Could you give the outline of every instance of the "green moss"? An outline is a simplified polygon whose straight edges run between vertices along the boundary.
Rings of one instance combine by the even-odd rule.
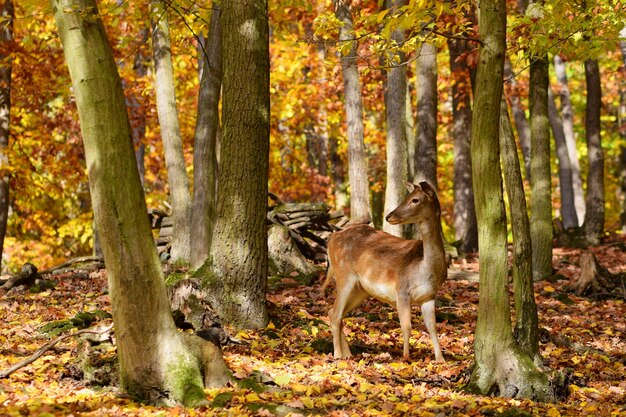
[[[223,392],[225,393],[220,393],[216,395],[212,402],[210,403],[210,407],[215,408],[225,408],[230,402],[232,400],[233,394],[228,392]]]
[[[35,284],[30,287],[29,290],[30,293],[38,293],[49,290],[55,288],[55,282],[50,280],[40,279],[35,282]]]
[[[178,357],[169,363],[166,373],[166,383],[172,399],[188,407],[195,407],[203,404],[207,401],[204,392],[204,385],[197,362],[190,360],[190,353],[185,354],[179,354]]]
[[[182,280],[187,278],[187,275],[184,273],[178,272],[174,272],[170,274],[165,278],[166,287],[170,287],[174,285],[178,282]]]
[[[39,332],[47,334],[52,337],[55,337],[75,327],[70,318],[65,320],[54,321],[47,323],[41,326],[38,330]]]

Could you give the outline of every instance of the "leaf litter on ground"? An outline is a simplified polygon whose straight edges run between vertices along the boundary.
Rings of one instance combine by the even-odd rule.
[[[345,327],[354,357],[340,360],[332,359],[332,338],[327,322],[327,312],[333,300],[332,291],[322,294],[320,279],[311,286],[293,285],[276,286],[267,296],[271,320],[266,330],[234,332],[236,342],[223,347],[225,359],[237,381],[224,388],[206,390],[208,405],[195,409],[153,407],[133,402],[114,387],[92,387],[69,377],[66,370],[78,350],[76,338],[66,339],[38,360],[0,381],[0,416],[205,416],[313,416],[382,416],[391,415],[456,416],[542,415],[551,416],[613,416],[626,414],[626,308],[623,298],[595,300],[568,294],[564,291],[570,279],[578,273],[579,250],[557,248],[554,252],[555,279],[534,284],[542,330],[541,351],[546,367],[567,374],[569,396],[558,403],[548,404],[522,400],[473,395],[464,391],[473,359],[473,339],[478,303],[478,282],[474,279],[450,278],[438,293],[438,333],[447,363],[434,363],[431,343],[422,323],[418,307],[414,307],[410,362],[402,361],[401,332],[396,312],[391,306],[372,300],[367,301],[346,319]],[[14,289],[0,298],[0,316],[4,324],[0,330],[0,371],[23,359],[50,341],[37,330],[50,321],[70,319],[82,311],[110,310],[105,271],[90,273],[90,279],[74,279],[69,276],[54,276],[55,288],[35,295],[23,289]],[[607,244],[593,249],[600,263],[614,272],[626,270],[624,245]],[[453,267],[476,272],[478,263],[462,261]]]

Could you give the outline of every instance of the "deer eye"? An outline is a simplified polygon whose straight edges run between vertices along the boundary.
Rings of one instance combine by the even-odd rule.
[[[414,204],[417,204],[421,201],[417,198],[414,198],[410,201]]]

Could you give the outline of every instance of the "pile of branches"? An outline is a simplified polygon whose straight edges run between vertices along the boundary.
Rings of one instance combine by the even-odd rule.
[[[329,234],[334,231],[340,230],[340,222],[338,222],[344,215],[339,212],[331,213],[329,207],[323,203],[283,203],[278,201],[279,204],[270,208],[267,215],[268,221],[273,224],[285,227],[300,251],[306,258],[316,263],[324,262],[326,259],[326,242]]]

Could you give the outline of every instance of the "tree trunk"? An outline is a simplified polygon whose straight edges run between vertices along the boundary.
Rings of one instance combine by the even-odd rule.
[[[605,199],[604,190],[604,159],[601,144],[601,133],[600,114],[602,102],[601,84],[599,68],[597,60],[587,59],[585,63],[585,76],[587,85],[586,124],[586,138],[588,153],[588,167],[586,205],[586,211],[583,228],[587,239],[591,244],[598,244],[604,232],[605,211],[604,206]]]
[[[189,179],[187,175],[177,111],[170,42],[167,4],[162,0],[150,0],[152,31],[153,57],[155,65],[155,78],[157,109],[163,143],[168,176],[170,198],[172,207],[173,226],[172,243],[170,254],[172,261],[178,261],[189,262],[190,257],[191,227],[191,203]]]
[[[121,83],[95,0],[64,0],[51,2],[74,88],[82,131],[95,220],[102,242],[113,314],[122,386],[131,397],[144,401],[164,403],[181,403],[192,407],[205,401],[203,387],[207,384],[222,384],[226,382],[228,374],[219,349],[197,337],[177,332],[171,315],[161,267],[152,237],[144,198],[133,152],[131,131]]]
[[[473,195],[471,153],[470,145],[471,141],[471,122],[472,116],[470,74],[466,60],[461,57],[469,52],[468,42],[450,39],[448,43],[450,54],[450,69],[453,78],[452,89],[452,134],[454,141],[454,216],[455,238],[460,244],[459,248],[462,253],[476,252],[478,248],[478,233]]]
[[[548,108],[549,118],[555,142],[556,153],[558,161],[559,179],[561,202],[561,214],[563,221],[563,227],[567,230],[578,226],[578,220],[574,201],[573,178],[573,174],[566,142],[562,121],[558,114],[554,96],[550,87],[548,87]]]
[[[145,182],[145,156],[146,112],[144,99],[135,95],[130,95],[126,101],[131,121],[132,136],[137,164],[142,186]],[[133,68],[137,78],[142,78],[146,76],[148,69],[148,59],[142,46],[147,41],[149,34],[149,29],[145,27],[140,30],[139,35],[141,39],[141,46],[136,50]]]
[[[506,101],[503,94],[501,102],[500,117],[500,151],[511,216],[511,223],[513,239],[513,248],[514,256],[512,269],[516,318],[514,334],[517,342],[524,353],[540,362],[538,338],[538,317],[534,294],[532,271],[532,255],[530,227],[520,165],[516,146]]]
[[[3,252],[4,241],[7,229],[9,206],[10,202],[9,197],[9,171],[8,146],[10,133],[11,85],[12,61],[10,53],[10,44],[13,39],[14,6],[12,0],[5,0],[1,10],[0,33],[0,72],[0,260]]]
[[[622,234],[626,234],[626,146],[622,145],[620,147],[619,167],[620,177],[621,204],[620,223]],[[623,144],[626,142],[626,86],[622,86],[620,92],[620,103],[618,113],[618,127]],[[620,43],[620,49],[622,56],[622,61],[621,72],[626,79],[626,40],[621,40]],[[620,33],[621,39],[626,39],[626,26]]]
[[[480,276],[479,310],[475,338],[475,351],[476,363],[470,381],[470,388],[483,394],[497,394],[504,396],[546,400],[553,398],[547,377],[539,371],[529,356],[522,352],[515,341],[511,328],[507,279],[507,243],[506,220],[502,191],[502,180],[499,158],[494,158],[499,152],[499,124],[506,28],[506,4],[504,0],[493,0],[486,2],[481,0],[479,16],[480,37],[484,44],[480,46],[472,125],[472,147],[473,183],[477,216],[479,226]]]
[[[204,63],[200,82],[194,150],[194,184],[191,223],[192,232],[190,264],[193,269],[200,267],[209,256],[216,217],[216,212],[218,181],[217,144],[217,135],[219,127],[219,102],[222,77],[222,51],[221,44],[222,38],[221,15],[222,11],[218,4],[213,2],[208,38],[205,43],[205,47],[199,57],[199,61]]]
[[[386,143],[387,172],[384,206],[384,213],[390,213],[403,201],[406,191],[402,181],[407,179],[408,162],[407,158],[406,115],[406,100],[407,86],[406,65],[397,65],[405,60],[404,53],[398,53],[396,62],[388,63],[393,67],[387,71],[387,79],[385,93],[386,121],[387,135]],[[387,222],[383,222],[383,231],[399,237],[403,236],[404,227],[400,225],[393,225]],[[399,45],[404,44],[404,29],[397,29],[391,34],[391,39]],[[386,0],[386,8],[396,10],[405,4],[405,0]],[[393,10],[392,15],[397,14]]]
[[[329,138],[329,143],[330,159],[332,168],[331,172],[335,201],[335,209],[343,212],[348,205],[348,198],[345,183],[345,169],[343,161],[338,152],[338,138],[334,135]]]
[[[561,104],[561,115],[566,144],[572,170],[572,179],[574,196],[574,200],[578,223],[577,226],[580,226],[585,216],[585,202],[578,153],[574,131],[573,116],[573,111],[571,102],[565,62],[556,54],[553,61],[556,75],[559,86],[559,93]]]
[[[267,0],[234,1],[228,0],[223,3],[222,24],[224,36],[222,42],[224,72],[222,117],[223,125],[220,162],[219,197],[217,204],[217,217],[209,259],[197,272],[210,292],[210,303],[223,321],[239,328],[264,328],[268,321],[265,299],[268,263],[267,230],[266,224],[268,189],[269,133],[269,34]]]
[[[552,275],[552,242],[553,236],[551,194],[550,149],[550,137],[548,111],[548,93],[549,81],[547,56],[531,56],[532,63],[530,67],[530,93],[529,97],[530,107],[531,153],[531,225],[533,268],[533,279],[537,281],[546,279]]]
[[[351,46],[347,54],[341,57],[344,91],[344,104],[345,108],[348,138],[348,160],[350,195],[350,216],[355,222],[370,221],[371,217],[367,163],[364,144],[362,99],[357,62],[357,43],[354,39],[354,33],[352,17],[349,7],[344,0],[334,0],[336,17],[342,24],[339,34],[339,43],[350,42]]]
[[[524,159],[524,163],[526,178],[529,182],[531,177],[530,166],[530,152],[531,147],[530,138],[530,127],[526,118],[525,112],[522,106],[520,95],[519,88],[512,72],[512,67],[508,56],[505,60],[505,67],[504,74],[511,88],[509,100],[510,99],[513,117]]]
[[[432,43],[424,42],[418,49],[417,53],[416,88],[417,93],[416,150],[415,158],[416,175],[413,179],[415,183],[426,180],[437,189],[437,144],[436,140],[437,126],[437,105],[438,101],[437,88],[437,64],[436,60],[437,54],[436,46]]]

